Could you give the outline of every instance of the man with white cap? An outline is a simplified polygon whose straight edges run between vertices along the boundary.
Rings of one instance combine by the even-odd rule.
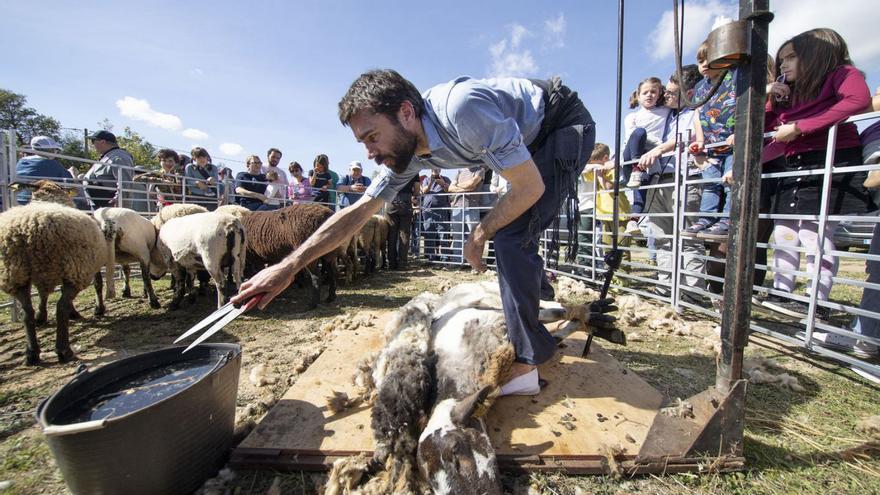
[[[352,205],[361,198],[365,190],[371,184],[371,180],[367,177],[363,175],[361,162],[355,160],[350,163],[350,173],[341,180],[337,187],[338,191],[343,192],[346,200],[344,206]]]
[[[56,182],[72,182],[73,177],[58,161],[52,158],[33,153],[22,158],[16,163],[16,181],[29,183],[42,179],[47,179]],[[62,146],[50,136],[34,136],[30,142],[30,149],[36,152],[58,153]],[[31,192],[25,188],[17,193],[17,203],[23,205],[30,202]]]

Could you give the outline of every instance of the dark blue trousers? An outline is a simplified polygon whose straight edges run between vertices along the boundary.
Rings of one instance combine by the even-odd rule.
[[[560,173],[555,160],[559,158],[560,150],[570,156],[572,148],[576,148],[578,176],[592,151],[595,140],[595,129],[590,118],[579,142],[571,142],[570,135],[557,132],[557,136],[552,135],[545,146],[535,152],[533,158],[541,174],[545,187],[545,192],[532,208],[496,233],[494,237],[494,244],[502,304],[507,325],[509,338],[515,349],[518,362],[536,365],[549,360],[558,348],[552,336],[538,319],[539,301],[542,297],[552,299],[552,288],[545,276],[543,259],[538,255],[539,239],[542,231],[550,225],[559,212],[562,191],[558,180]],[[537,222],[541,230],[530,228],[532,222]]]

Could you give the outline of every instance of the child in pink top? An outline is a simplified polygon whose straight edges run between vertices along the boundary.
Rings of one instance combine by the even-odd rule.
[[[766,116],[766,130],[775,130],[774,141],[784,144],[785,171],[799,171],[824,168],[827,150],[829,128],[864,110],[871,103],[870,93],[862,73],[852,65],[846,43],[836,31],[822,28],[804,32],[783,43],[776,56],[778,73],[784,76],[784,81],[770,84]],[[778,248],[774,250],[774,289],[791,292],[795,289],[795,276],[777,270],[799,270],[801,253],[783,248],[803,246],[807,252],[807,273],[813,274],[818,238],[818,221],[775,219],[773,237]],[[776,188],[772,214],[819,215],[823,190],[823,175],[781,177]],[[869,195],[862,185],[866,172],[833,173],[827,215],[835,215],[864,213],[875,207]],[[835,168],[861,164],[861,147],[856,126],[851,123],[838,126],[835,150]],[[818,287],[818,300],[827,301],[837,269],[837,258],[824,253],[820,263]],[[806,313],[806,309],[801,303],[771,295],[764,305],[794,316]],[[826,221],[824,234],[823,253],[834,250],[833,236],[837,221]],[[819,316],[827,316],[829,308],[819,307]]]

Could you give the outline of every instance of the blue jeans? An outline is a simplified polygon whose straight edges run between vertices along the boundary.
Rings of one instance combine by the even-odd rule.
[[[465,263],[463,256],[463,246],[467,236],[471,230],[480,221],[479,211],[475,207],[456,208],[452,209],[450,230],[452,234],[453,243],[452,244],[452,256],[449,258],[456,263]]]
[[[880,338],[880,323],[877,319],[865,316],[856,316],[853,321],[851,327],[855,333],[869,337],[876,338]],[[875,312],[880,312],[880,291],[866,288],[864,289],[862,299],[859,308],[865,310]],[[867,282],[872,283],[876,283],[880,282],[880,261],[867,260],[866,263]],[[874,229],[869,251],[869,254],[880,254],[880,223],[876,223]]]
[[[716,213],[721,212],[727,214],[730,212],[730,186],[722,184],[719,182],[702,184],[702,198],[700,206],[700,212],[709,213]],[[702,179],[719,179],[726,173],[732,169],[733,159],[733,154],[718,158],[723,161],[719,164],[711,164],[702,170]],[[700,217],[698,223],[709,226],[717,222],[729,223],[729,218],[707,217]]]
[[[424,241],[425,256],[432,261],[438,261],[443,258],[442,247],[445,243],[446,236],[445,234],[449,229],[448,223],[450,214],[449,210],[427,209],[422,212],[422,234]]]
[[[647,141],[647,134],[644,128],[637,127],[632,132],[624,148],[623,157],[624,161],[628,161],[638,159],[650,150]],[[646,190],[637,189],[633,191],[633,202],[631,206],[631,213],[636,214],[642,213],[644,209],[646,194]],[[620,182],[622,186],[628,182],[634,168],[633,164],[621,166],[621,173]]]

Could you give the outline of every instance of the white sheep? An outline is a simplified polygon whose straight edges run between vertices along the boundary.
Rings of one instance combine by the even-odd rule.
[[[113,277],[113,271],[116,263],[122,264],[124,276],[124,288],[122,293],[123,297],[131,297],[129,263],[139,263],[141,271],[144,295],[148,298],[150,306],[155,309],[159,308],[160,304],[155,294],[149,274],[151,259],[159,256],[157,245],[158,232],[154,224],[133,210],[125,208],[101,208],[94,212],[94,217],[105,232],[112,231],[112,237],[107,239],[109,256],[107,262],[105,271],[106,281],[106,299],[115,298],[115,283]]]
[[[169,305],[169,309],[177,309],[184,296],[188,280],[199,270],[206,270],[216,285],[218,307],[222,306],[238,289],[242,281],[245,256],[245,233],[241,221],[229,214],[212,212],[189,215],[168,220],[159,231],[158,244],[159,256],[151,263],[150,272],[153,279],[158,279],[168,271],[172,271],[173,298]],[[190,302],[194,301],[195,294],[190,294]]]
[[[101,286],[100,270],[107,258],[107,245],[104,235],[96,222],[86,214],[73,208],[68,192],[50,181],[41,180],[27,186],[33,188],[32,203],[12,208],[0,214],[0,288],[14,297],[21,305],[25,314],[24,320],[27,336],[26,364],[32,365],[39,362],[40,351],[36,333],[36,324],[46,321],[46,300],[57,286],[61,285],[61,296],[56,307],[56,353],[61,363],[75,358],[69,343],[69,319],[76,314],[72,303],[76,295],[94,281],[97,298],[96,314],[103,314],[104,308]],[[35,315],[30,294],[32,284],[36,288],[40,298],[39,312]]]
[[[174,218],[200,213],[205,213],[208,211],[205,207],[195,204],[180,203],[178,204],[173,204],[162,207],[156,215],[151,220],[158,231],[166,222]]]

